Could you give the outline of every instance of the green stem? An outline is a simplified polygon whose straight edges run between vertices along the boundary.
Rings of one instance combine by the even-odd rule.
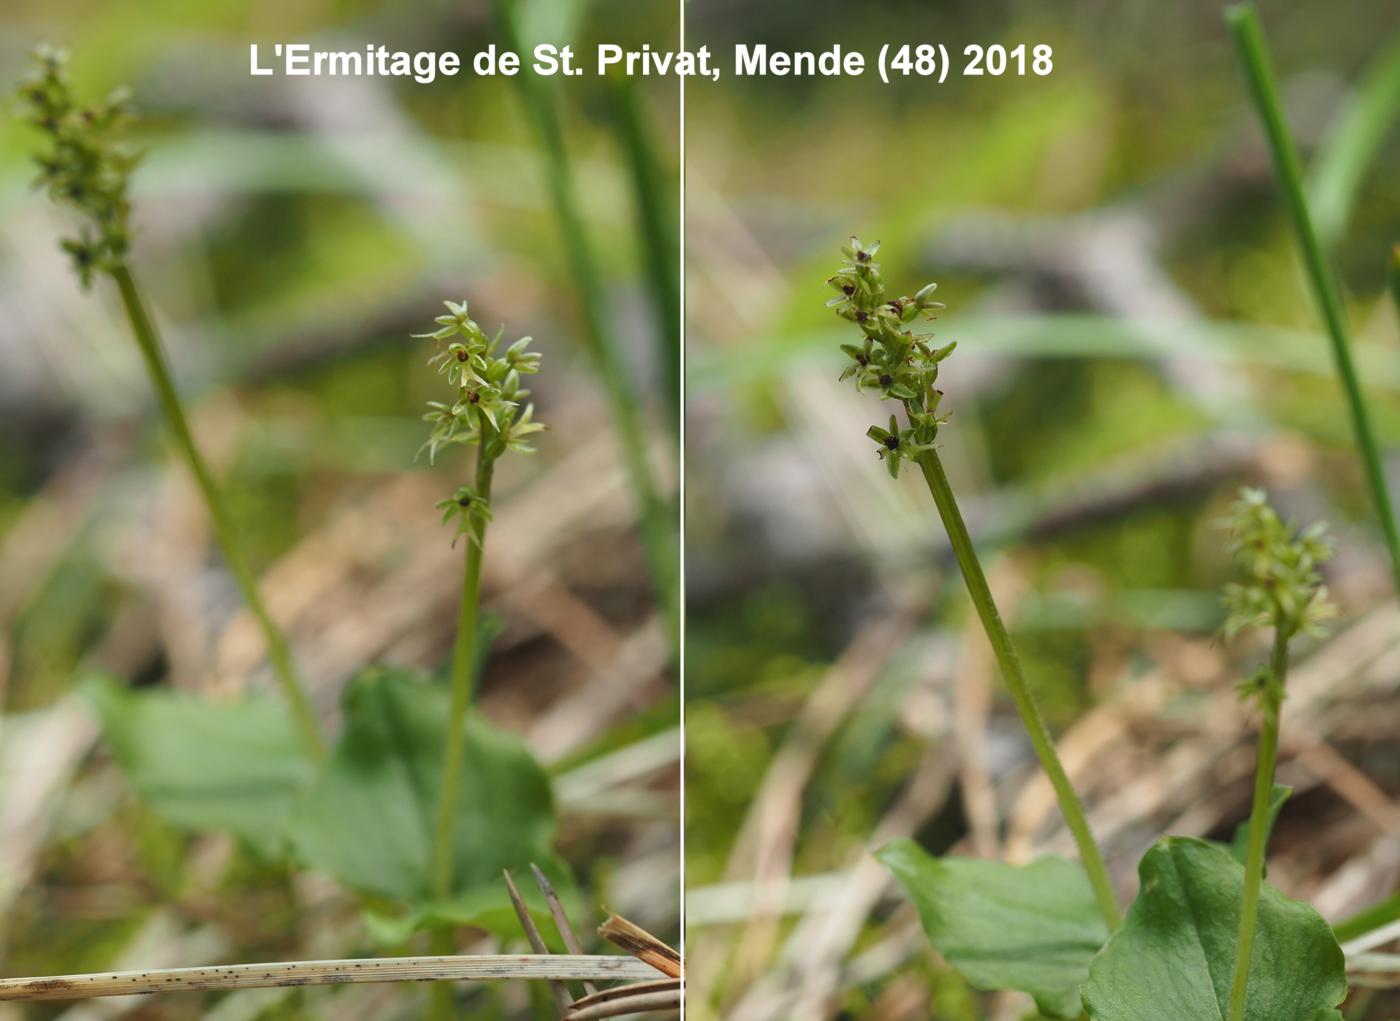
[[[1256,933],[1258,905],[1263,880],[1266,847],[1269,834],[1269,814],[1279,742],[1280,715],[1288,662],[1287,657],[1290,631],[1280,626],[1276,629],[1271,662],[1271,675],[1260,696],[1263,713],[1250,818],[1237,951],[1228,1006],[1228,1021],[1243,1021],[1254,938]]]
[[[1344,391],[1353,432],[1389,554],[1395,586],[1400,594],[1400,529],[1386,483],[1383,464],[1350,350],[1348,330],[1336,278],[1315,230],[1306,201],[1301,163],[1282,112],[1267,46],[1256,10],[1251,4],[1241,4],[1227,9],[1226,22],[1244,70],[1250,94],[1267,138],[1278,183],[1281,187],[1311,285],[1329,337],[1336,369]]]
[[[1025,677],[1007,628],[1001,618],[937,451],[927,451],[917,458],[945,528],[971,598],[1038,759],[1055,792],[1066,823],[1072,833],[1101,912],[1110,932],[1116,930],[1120,922],[1120,910],[1108,871],[1090,829],[1079,798],[1059,758],[1051,735]]]
[[[137,345],[164,413],[169,428],[203,496],[226,561],[246,603],[261,628],[272,667],[297,724],[307,751],[315,758],[325,757],[325,744],[315,713],[298,677],[288,643],[261,600],[254,575],[221,492],[194,439],[167,366],[156,327],[148,313],[131,269],[124,263],[112,271]]]
[[[432,891],[436,898],[450,897],[453,885],[453,853],[457,799],[465,747],[465,723],[472,696],[478,626],[480,581],[487,521],[478,517],[472,524],[473,534],[469,536],[465,556],[458,624],[452,663],[452,690],[433,848]],[[476,496],[489,505],[496,453],[489,449],[495,438],[483,435],[475,476]]]
[[[631,175],[644,267],[652,294],[652,301],[656,317],[659,361],[662,368],[661,382],[672,431],[679,434],[681,410],[682,355],[680,280],[677,259],[679,246],[674,218],[674,204],[666,201],[668,190],[646,127],[640,91],[631,76],[620,76],[614,84],[615,105]]]
[[[662,608],[673,655],[679,655],[678,577],[678,542],[666,501],[661,498],[647,451],[650,430],[622,366],[622,361],[606,324],[602,303],[603,283],[589,244],[575,191],[559,118],[546,84],[527,68],[517,76],[522,95],[545,153],[544,165],[550,197],[576,284],[584,336],[608,404],[639,521],[640,536],[656,596]],[[505,47],[519,53],[521,46],[513,0],[497,0],[496,8]]]
[[[1396,243],[1392,250],[1388,264],[1388,278],[1391,295],[1397,316],[1400,319],[1400,243]]]
[[[459,614],[451,670],[451,695],[434,836],[431,879],[433,897],[442,901],[450,897],[453,889],[453,875],[456,807],[465,750],[465,724],[471,702],[477,655],[480,583],[487,524],[483,518],[473,520],[465,554]],[[474,481],[476,494],[489,507],[496,458],[500,451],[493,448],[495,435],[482,435]],[[438,981],[430,988],[429,1017],[436,1021],[449,1021],[453,1016],[453,985]],[[429,944],[432,954],[447,956],[454,951],[452,928],[444,926],[432,931]]]
[[[1400,919],[1400,892],[1397,892],[1333,926],[1334,935],[1339,943],[1344,943]]]

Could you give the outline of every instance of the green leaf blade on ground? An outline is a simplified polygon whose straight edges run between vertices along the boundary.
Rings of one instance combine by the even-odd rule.
[[[304,863],[362,892],[425,908],[430,904],[432,840],[450,694],[445,688],[406,672],[372,668],[353,679],[344,697],[345,729],[322,775],[294,810],[289,831],[295,848]],[[556,829],[553,796],[548,776],[518,738],[498,730],[475,712],[468,720],[453,854],[455,895],[465,897],[488,886],[502,902],[507,902],[500,875],[503,868],[526,869],[533,860],[543,866],[554,859],[552,848]]]
[[[1093,963],[1083,991],[1085,1007],[1093,1021],[1174,1021],[1225,1018],[1238,935],[1243,869],[1227,849],[1195,838],[1171,837],[1157,842],[1140,863],[1141,891],[1123,925]],[[1262,890],[1245,1013],[1246,1021],[1339,1021],[1337,1008],[1346,995],[1344,957],[1325,920],[1313,909],[1266,885]]]
[[[233,833],[255,850],[270,856],[284,851],[286,822],[293,805],[310,783],[316,767],[308,757],[292,717],[280,700],[270,696],[249,696],[233,703],[210,702],[194,695],[160,689],[134,690],[106,678],[84,684],[83,692],[96,711],[111,750],[136,793],[158,815],[177,828],[198,832],[221,830]]]
[[[914,902],[930,942],[971,985],[985,990],[1012,989],[1031,994],[1041,1012],[1053,1018],[1077,1018],[1082,1012],[1079,988],[1088,975],[1090,961],[1109,936],[1087,879],[1079,867],[1063,858],[1047,858],[1019,867],[996,861],[958,858],[934,858],[911,840],[897,840],[881,849],[877,856],[891,870]]]
[[[405,910],[383,911],[367,908],[363,914],[363,921],[370,936],[388,951],[401,946],[415,933],[441,928],[466,927],[482,929],[504,939],[520,939],[521,928],[515,909],[504,892],[503,881],[494,884],[478,885],[447,901],[418,901]],[[512,872],[523,900],[547,942],[551,944],[554,952],[565,953],[566,948],[552,937],[554,928],[544,895],[529,877],[526,869],[511,866]],[[556,857],[534,861],[547,876],[567,915],[579,917],[582,906],[567,862]]]

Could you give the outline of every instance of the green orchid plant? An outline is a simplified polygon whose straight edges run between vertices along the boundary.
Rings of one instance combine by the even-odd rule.
[[[454,849],[459,841],[457,808],[462,779],[467,719],[478,655],[480,582],[487,527],[492,520],[491,493],[496,463],[506,452],[534,453],[531,437],[546,428],[535,420],[522,377],[538,373],[542,356],[528,349],[532,338],[524,336],[501,351],[502,330],[489,337],[470,316],[467,302],[446,301],[446,313],[435,318],[436,330],[414,336],[434,340],[440,347],[430,360],[454,391],[453,401],[431,401],[423,418],[432,427],[424,448],[432,460],[445,446],[462,445],[477,447],[474,482],[462,485],[439,504],[445,523],[456,521],[455,537],[467,536],[457,634],[451,668],[451,693],[433,844],[432,891],[435,897],[446,900],[454,889]],[[451,1017],[450,990],[441,986],[435,992],[432,1009],[433,1017]],[[451,951],[451,930],[445,926],[434,932],[434,952],[446,953]]]
[[[1317,524],[1300,531],[1288,527],[1268,503],[1261,489],[1244,489],[1235,504],[1230,527],[1230,550],[1247,581],[1228,584],[1223,599],[1229,613],[1224,632],[1230,638],[1247,629],[1266,628],[1273,630],[1273,651],[1268,664],[1240,685],[1241,697],[1254,701],[1261,713],[1261,726],[1254,790],[1249,825],[1239,929],[1228,1011],[1228,1021],[1241,1021],[1244,1017],[1271,816],[1288,792],[1273,785],[1290,642],[1296,635],[1320,635],[1337,610],[1328,599],[1320,567],[1333,553],[1324,525]]]
[[[528,350],[532,337],[523,337],[500,351],[501,330],[489,338],[470,316],[467,302],[445,301],[446,313],[435,318],[437,329],[414,337],[434,340],[440,347],[429,361],[456,392],[453,402],[431,401],[423,419],[432,427],[424,448],[432,460],[444,446],[464,445],[477,447],[474,484],[463,485],[436,506],[444,511],[444,523],[456,521],[456,536],[468,536],[457,637],[452,662],[452,699],[447,733],[461,735],[471,697],[477,643],[480,579],[487,525],[491,520],[491,490],[496,463],[506,452],[533,453],[530,437],[546,428],[533,420],[533,405],[521,403],[530,395],[521,378],[539,372],[541,356]],[[454,811],[462,766],[462,741],[450,739],[446,744],[434,847],[434,893],[445,898],[451,891]]]
[[[192,433],[159,336],[131,264],[131,205],[128,195],[131,175],[139,163],[139,155],[123,146],[122,135],[133,119],[127,90],[118,90],[101,102],[83,105],[73,92],[64,51],[43,46],[34,53],[34,69],[17,91],[25,119],[41,134],[45,147],[34,157],[39,170],[36,183],[54,203],[77,215],[77,234],[61,242],[83,287],[90,289],[99,277],[110,278],[118,289],[132,333],[176,446],[199,487],[230,572],[263,634],[273,671],[295,718],[306,752],[316,760],[326,755],[321,727],[296,667],[289,644],[263,603],[252,565],[226,499]]]
[[[1298,635],[1316,634],[1332,613],[1319,572],[1331,549],[1319,525],[1300,532],[1285,525],[1258,490],[1245,490],[1234,508],[1230,546],[1247,579],[1227,587],[1228,637],[1252,627],[1273,627],[1276,648],[1269,666],[1241,687],[1263,710],[1258,771],[1251,819],[1234,846],[1181,837],[1162,838],[1141,859],[1139,896],[1122,918],[1114,885],[997,607],[940,458],[937,439],[949,421],[938,385],[941,365],[955,349],[911,328],[941,308],[929,283],[909,297],[888,297],[876,256],[880,247],[853,239],[842,249],[843,265],[827,282],[838,293],[827,305],[859,330],[858,339],[840,346],[848,362],[840,378],[897,406],[886,425],[872,426],[867,433],[893,478],[911,463],[922,473],[1009,692],[1079,851],[1079,865],[1051,856],[1021,867],[993,861],[931,856],[911,840],[896,840],[878,852],[914,902],[931,943],[976,989],[1015,989],[1032,995],[1042,1016],[1100,1021],[1172,1021],[1200,1017],[1310,1021],[1333,1018],[1346,990],[1343,958],[1333,931],[1311,907],[1291,900],[1262,882],[1267,834],[1287,792],[1272,785],[1289,642]],[[1234,967],[1233,988],[1224,988],[1214,979]]]

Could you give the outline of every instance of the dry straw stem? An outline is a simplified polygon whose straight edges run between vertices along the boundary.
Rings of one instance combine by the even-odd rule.
[[[574,955],[581,955],[584,951],[575,931],[549,879],[536,864],[531,863],[530,868],[533,876],[546,901],[553,921],[567,952]],[[586,980],[583,984],[586,993],[590,996],[598,992],[596,986]],[[509,887],[513,888],[507,871],[506,878]]]
[[[436,956],[265,963],[129,972],[116,972],[40,978],[0,979],[0,1001],[72,1000],[121,995],[363,983],[442,981],[532,980],[642,981],[655,978],[657,971],[638,960],[620,956],[531,954],[527,955]]]
[[[564,1017],[564,1021],[591,1021],[655,1011],[679,1009],[682,998],[682,983],[679,978],[614,987],[578,1000]]]
[[[508,870],[503,870],[503,876],[512,904],[523,929],[532,948],[537,954],[548,955],[549,950],[518,890]],[[573,1002],[570,993],[561,981],[549,981],[551,992],[562,1015],[567,1014]]]
[[[683,963],[679,954],[671,947],[633,923],[615,914],[610,914],[608,918],[599,928],[598,932],[605,939],[642,961],[671,978],[681,978],[683,974]]]

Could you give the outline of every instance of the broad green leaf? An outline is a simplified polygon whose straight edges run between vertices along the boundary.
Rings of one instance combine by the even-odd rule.
[[[1244,870],[1227,849],[1195,838],[1171,837],[1157,842],[1140,862],[1141,891],[1119,931],[1093,963],[1083,992],[1086,1009],[1095,1021],[1217,1021],[1226,1015],[1236,949]],[[1261,894],[1245,1012],[1246,1021],[1336,1021],[1341,1017],[1336,1008],[1347,995],[1343,956],[1329,926],[1315,910],[1265,885]]]
[[[450,693],[445,687],[404,672],[372,667],[351,681],[344,698],[344,732],[325,769],[293,813],[290,829],[293,844],[304,862],[363,892],[419,905],[430,901],[432,846]],[[466,726],[463,772],[458,795],[453,871],[457,896],[490,886],[503,901],[502,868],[527,869],[529,863],[550,861],[556,825],[549,778],[518,738],[497,730],[474,711]]]
[[[934,858],[910,840],[898,840],[882,848],[877,856],[892,871],[915,903],[929,941],[971,985],[985,990],[1012,989],[1030,993],[1042,1013],[1057,1018],[1077,1018],[1082,1012],[1079,989],[1088,974],[1090,960],[1109,936],[1084,871],[1064,858],[1050,857],[1020,868],[997,861],[957,858]]]
[[[481,928],[506,939],[518,939],[522,936],[519,920],[507,896],[502,896],[503,885],[499,880],[492,884],[471,889],[450,900],[422,902],[399,914],[367,909],[363,916],[370,935],[385,948],[396,948],[414,934],[447,926]],[[511,868],[518,890],[547,941],[554,929],[544,897],[530,875],[528,868]],[[567,913],[572,917],[578,916],[578,899],[568,866],[557,858],[535,861],[547,875]],[[555,952],[565,952],[561,945],[554,948]]]
[[[228,830],[265,855],[282,850],[285,824],[292,804],[310,783],[315,767],[304,754],[298,733],[284,705],[274,697],[250,696],[235,702],[219,703],[161,689],[135,690],[105,678],[85,684],[84,691],[99,716],[111,750],[138,795],[158,814],[176,827],[195,831]]]
[[[1292,793],[1293,788],[1283,785],[1273,784],[1266,816],[1266,843],[1276,825],[1279,816],[1284,805]],[[1249,821],[1247,820],[1238,826],[1228,847],[1231,854],[1242,866],[1245,862],[1247,854],[1250,831]]]

